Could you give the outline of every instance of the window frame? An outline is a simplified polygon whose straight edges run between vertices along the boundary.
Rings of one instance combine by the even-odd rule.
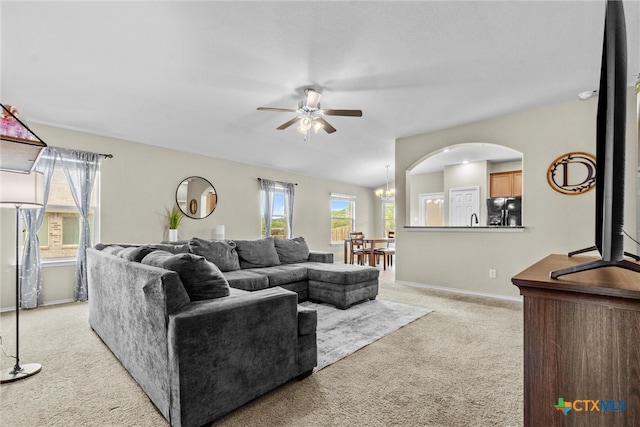
[[[395,224],[397,217],[396,213],[397,209],[395,201],[381,201],[382,233],[385,238],[388,231],[395,231]],[[386,205],[393,205],[393,217],[387,220],[386,213]],[[394,228],[387,228],[387,221],[393,221]]]
[[[60,249],[75,249],[75,255],[71,256],[58,256],[44,257],[46,251],[50,251],[52,247],[51,242],[51,231],[49,231],[47,245],[39,245],[41,264],[43,267],[52,266],[58,266],[75,265],[77,258],[77,252],[78,244],[63,244],[61,235]],[[93,236],[92,243],[94,244],[100,241],[101,180],[100,165],[99,164],[94,183],[92,202],[95,198],[95,204],[90,206],[90,216],[93,215],[93,221],[90,220],[90,226]],[[67,214],[71,213],[80,216],[80,212],[75,205],[56,205],[47,203],[45,207],[45,215],[41,227],[45,226],[50,227],[50,222],[47,213],[52,212],[58,214]],[[59,159],[56,159],[55,167],[64,173],[62,165]],[[21,243],[21,250],[23,250],[26,236],[26,230]],[[22,231],[26,228],[24,222],[21,220]],[[81,226],[81,220],[78,225]]]
[[[344,245],[344,239],[334,240],[333,237],[333,229],[334,231],[333,222],[335,220],[341,220],[350,219],[351,223],[350,227],[350,231],[354,231],[356,223],[356,203],[357,199],[356,196],[352,195],[337,193],[330,193],[330,245]],[[333,202],[335,201],[349,202],[351,209],[351,217],[333,217]]]
[[[285,202],[285,198],[284,187],[280,183],[276,182],[275,186],[274,203],[271,214],[272,224],[273,226],[274,219],[281,219],[285,228],[282,228],[284,234],[282,235],[278,234],[274,236],[272,227],[271,232],[271,237],[278,238],[286,238],[287,234],[287,230],[290,225],[287,222],[287,218],[286,211],[287,207]],[[270,237],[265,235],[266,229],[266,224],[264,212],[266,195],[265,191],[261,189],[260,193],[261,195],[260,209],[261,223],[261,238]],[[282,215],[276,215],[273,210],[276,205],[275,200],[279,195],[282,196],[283,210]]]

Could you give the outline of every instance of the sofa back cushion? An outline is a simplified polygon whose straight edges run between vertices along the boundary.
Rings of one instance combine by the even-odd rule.
[[[132,247],[127,247],[118,252],[118,256],[127,260],[137,262],[141,262],[144,257],[150,253],[157,250],[149,246],[130,246]]]
[[[105,253],[112,254],[110,255],[118,256],[121,251],[124,250],[124,247],[119,245],[113,244],[115,245],[110,245],[104,246],[101,250]]]
[[[254,240],[235,240],[237,250],[240,262],[241,269],[251,268],[267,267],[279,265],[280,261],[275,247],[274,238],[271,236],[262,239]]]
[[[166,251],[174,254],[183,253],[189,253],[189,247],[188,243],[181,244],[163,243],[156,243],[151,245],[154,249],[159,250]]]
[[[189,253],[183,253],[173,254],[166,251],[156,250],[145,256],[142,260],[142,264],[150,265],[177,272],[191,301],[205,300],[210,299],[229,296],[229,284],[220,271],[214,264],[206,260],[204,257]]]
[[[232,241],[214,241],[206,240],[194,237],[189,241],[189,249],[191,253],[202,256],[207,260],[213,263],[223,272],[235,271],[240,269],[240,264],[236,247],[236,243]]]
[[[275,239],[274,241],[276,250],[281,264],[285,264],[305,262],[307,261],[310,253],[308,245],[303,237],[297,237],[292,239]]]

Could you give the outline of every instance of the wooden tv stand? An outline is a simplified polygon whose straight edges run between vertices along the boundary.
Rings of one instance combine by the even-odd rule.
[[[582,256],[550,255],[512,278],[524,299],[524,426],[640,426],[640,274],[622,268],[610,267],[571,274],[551,280],[550,272],[595,259]],[[560,397],[573,405],[566,415],[556,408]]]

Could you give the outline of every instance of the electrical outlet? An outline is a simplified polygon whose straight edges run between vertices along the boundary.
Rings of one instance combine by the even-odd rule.
[[[489,269],[489,277],[492,278],[496,278],[496,269]]]

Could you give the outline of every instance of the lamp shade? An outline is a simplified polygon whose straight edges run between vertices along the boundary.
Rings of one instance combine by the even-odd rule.
[[[0,206],[5,206],[27,208],[38,208],[44,206],[44,183],[43,174],[39,172],[33,172],[28,174],[5,171],[0,171]]]
[[[13,106],[0,104],[2,108],[0,116],[0,151],[2,154],[0,157],[0,170],[22,172],[31,172],[33,169],[42,150],[47,146],[27,125],[18,118],[19,114],[17,109]]]

